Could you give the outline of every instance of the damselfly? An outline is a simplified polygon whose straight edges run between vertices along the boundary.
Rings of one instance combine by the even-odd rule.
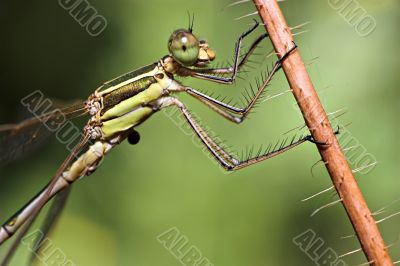
[[[215,159],[223,168],[229,171],[234,171],[278,155],[306,141],[312,141],[310,136],[295,138],[286,145],[280,145],[252,157],[241,160],[232,155],[212,138],[193,117],[184,103],[173,96],[178,93],[187,93],[229,121],[238,124],[244,121],[261,96],[274,75],[281,67],[281,63],[297,48],[293,42],[286,53],[276,63],[255,92],[249,98],[245,107],[240,108],[223,102],[178,82],[174,77],[191,77],[224,84],[233,84],[239,71],[246,63],[256,48],[269,35],[263,34],[255,38],[248,50],[241,57],[241,47],[243,39],[249,35],[260,25],[256,22],[254,26],[240,36],[235,45],[233,66],[218,68],[208,68],[208,64],[215,59],[215,54],[206,41],[197,38],[193,33],[193,21],[187,29],[179,29],[174,31],[170,37],[168,43],[169,54],[154,63],[123,75],[105,83],[97,89],[84,102],[61,110],[62,116],[69,119],[83,115],[90,115],[89,120],[83,130],[82,138],[58,170],[54,177],[44,189],[20,210],[0,227],[0,243],[4,242],[23,226],[19,239],[24,234],[42,207],[55,195],[58,202],[56,208],[60,209],[68,194],[66,189],[81,177],[89,175],[95,171],[103,157],[117,145],[126,139],[133,144],[138,142],[139,136],[135,128],[157,112],[167,107],[176,108],[180,111],[188,124]],[[53,123],[62,123],[66,120],[57,121],[60,112],[49,112],[37,117],[26,120],[16,125],[11,125],[0,127],[1,135],[7,135],[5,143],[9,144],[22,140],[14,136],[21,136],[24,131],[31,130],[49,121]],[[49,220],[48,229],[53,224]]]

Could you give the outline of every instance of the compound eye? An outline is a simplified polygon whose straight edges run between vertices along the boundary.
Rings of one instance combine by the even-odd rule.
[[[184,30],[176,30],[171,36],[168,43],[168,48],[174,59],[183,65],[187,66],[191,66],[195,64],[198,59],[199,53],[199,42],[193,34],[187,30]]]

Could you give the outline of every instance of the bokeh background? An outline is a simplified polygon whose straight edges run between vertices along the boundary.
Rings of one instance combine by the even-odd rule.
[[[171,118],[161,112],[139,127],[142,140],[136,147],[124,143],[111,152],[94,174],[76,183],[65,211],[50,238],[55,248],[59,248],[75,265],[180,265],[180,261],[157,241],[157,236],[174,226],[215,265],[314,265],[313,261],[293,243],[293,238],[311,228],[325,243],[323,249],[332,248],[338,255],[360,248],[355,237],[341,238],[354,233],[343,208],[338,204],[310,217],[312,212],[323,205],[336,200],[334,193],[330,192],[306,202],[300,200],[330,186],[330,180],[322,165],[311,168],[320,158],[313,144],[305,144],[280,156],[232,174],[225,174],[200,147],[199,143],[173,122],[180,119],[175,115]],[[103,82],[128,71],[155,61],[167,53],[166,42],[173,29],[188,26],[188,11],[195,14],[194,34],[206,38],[217,53],[217,62],[231,61],[234,42],[239,34],[248,28],[256,16],[235,20],[240,16],[256,11],[250,2],[226,9],[232,1],[156,0],[109,1],[91,0],[91,4],[108,22],[107,29],[97,37],[92,37],[55,1],[6,1],[0,3],[0,76],[1,80],[0,123],[18,122],[26,113],[19,100],[38,88],[48,97],[66,102],[85,98]],[[314,83],[328,112],[346,108],[347,112],[338,119],[359,143],[377,159],[378,165],[367,174],[357,174],[358,181],[373,212],[399,198],[399,104],[400,60],[398,55],[400,4],[397,0],[374,1],[357,1],[377,22],[376,29],[368,36],[362,38],[326,0],[284,1],[281,6],[289,24],[293,26],[310,21],[303,29],[309,31],[295,37],[302,56],[308,66]],[[261,104],[248,120],[239,126],[232,125],[200,104],[185,96],[180,97],[210,129],[239,151],[283,139],[285,132],[302,125],[302,118],[291,94],[286,94]],[[0,219],[4,221],[34,195],[53,175],[68,153],[64,146],[53,139],[18,159],[0,167]],[[275,60],[275,56],[267,57],[272,47],[265,40],[248,74],[234,86],[223,86],[203,81],[183,80],[185,84],[233,98],[241,97],[240,93]],[[400,236],[399,218],[395,217],[380,224],[386,243],[395,243]],[[268,96],[289,89],[281,72],[269,87]],[[23,265],[30,253],[26,246],[21,246],[11,265]],[[359,252],[344,258],[348,265],[358,265],[365,262],[363,254]],[[399,211],[400,203],[394,203],[381,218]],[[399,244],[389,249],[395,261],[400,259]],[[261,27],[246,43],[264,31]],[[79,119],[75,123],[81,127],[85,120]],[[8,243],[0,248],[1,256],[5,251]]]

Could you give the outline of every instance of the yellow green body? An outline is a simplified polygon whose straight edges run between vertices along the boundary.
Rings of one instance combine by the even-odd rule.
[[[99,110],[100,124],[103,139],[109,139],[117,134],[130,129],[140,124],[158,110],[157,100],[166,95],[168,89],[174,82],[172,78],[168,76],[163,67],[159,64],[153,64],[127,74],[107,83],[97,92],[101,96],[103,105],[101,110]]]

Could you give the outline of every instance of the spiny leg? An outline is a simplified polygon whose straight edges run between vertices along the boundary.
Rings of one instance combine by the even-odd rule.
[[[243,39],[256,29],[260,24],[255,20],[255,25],[250,29],[241,35],[235,45],[234,58],[234,63],[232,67],[218,68],[194,68],[194,69],[183,67],[182,66],[180,75],[187,76],[191,76],[197,78],[224,84],[231,84],[235,81],[237,74],[238,70],[246,63],[251,55],[259,44],[264,38],[268,37],[268,34],[264,34],[259,36],[252,44],[249,49],[244,55],[240,61],[240,55],[241,47]],[[232,74],[231,77],[220,77],[211,74]]]
[[[258,155],[247,159],[242,161],[237,159],[218,144],[209,135],[196,121],[191,115],[187,109],[184,104],[177,99],[172,97],[164,97],[162,101],[160,108],[166,108],[164,107],[174,106],[178,107],[181,112],[184,116],[186,120],[194,131],[201,141],[210,152],[220,165],[224,168],[229,171],[239,170],[240,169],[267,159],[274,157],[299,145],[304,142],[312,140],[312,136],[301,137],[297,139],[293,138],[291,142],[285,147],[283,141],[280,146],[275,145],[275,146],[271,151],[269,147],[266,152],[261,155],[261,150]]]
[[[200,101],[205,104],[210,108],[228,120],[238,124],[242,122],[248,115],[257,102],[277,71],[281,68],[283,62],[297,47],[295,44],[288,52],[283,55],[281,59],[276,62],[271,70],[268,74],[264,81],[259,87],[257,91],[254,95],[249,101],[246,107],[242,108],[239,108],[222,102],[198,91],[192,88],[188,87],[184,89],[187,93]],[[237,116],[233,115],[232,113],[236,114]]]
[[[238,60],[234,60],[234,64],[236,61],[237,67],[234,66],[218,68],[202,68],[188,69],[189,71],[194,72],[193,76],[197,73],[216,74],[234,74],[235,69],[236,67],[236,72],[240,70],[246,63],[249,59],[250,55],[251,56],[262,40],[268,37],[267,33],[260,35],[251,45],[249,49],[243,56],[243,57],[238,64]],[[234,57],[235,59],[240,57],[240,54],[237,54],[236,48],[235,51]],[[234,80],[235,76],[230,77]]]

